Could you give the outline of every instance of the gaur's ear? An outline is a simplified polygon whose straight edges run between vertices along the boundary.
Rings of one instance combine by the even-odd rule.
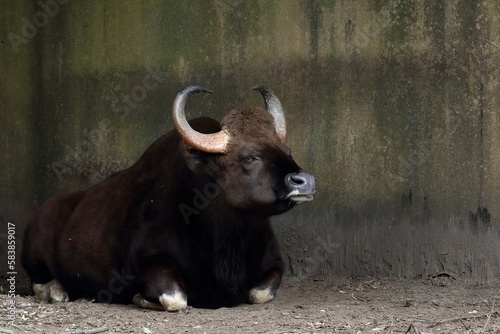
[[[189,169],[195,173],[199,173],[199,174],[208,172],[208,154],[195,149],[181,140],[179,143],[179,150],[187,165]]]

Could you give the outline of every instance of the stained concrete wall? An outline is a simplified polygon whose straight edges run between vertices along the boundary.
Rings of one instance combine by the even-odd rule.
[[[356,1],[148,1],[46,0],[38,1],[1,1],[0,26],[0,133],[1,139],[0,164],[0,238],[7,240],[7,222],[14,222],[19,240],[25,223],[45,199],[58,192],[83,188],[132,163],[153,140],[172,128],[169,112],[176,92],[185,85],[200,84],[213,88],[215,95],[190,100],[190,117],[204,115],[221,119],[230,108],[243,104],[262,104],[261,97],[250,89],[255,83],[267,84],[280,96],[288,115],[288,142],[298,162],[317,176],[317,199],[275,219],[289,275],[366,275],[415,278],[444,272],[470,282],[500,282],[500,139],[499,65],[500,61],[500,5],[495,1],[418,0]],[[6,261],[0,262],[0,270],[6,270]],[[0,254],[7,250],[2,240]]]

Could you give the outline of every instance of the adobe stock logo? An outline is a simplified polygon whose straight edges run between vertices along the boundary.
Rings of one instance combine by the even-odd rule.
[[[58,14],[60,10],[60,6],[75,0],[39,0],[37,3],[41,10],[36,11],[30,20],[24,16],[21,20],[22,25],[20,33],[8,32],[8,38],[15,53],[19,53],[21,45],[26,44],[39,33],[39,29],[45,27],[49,22],[49,20]]]

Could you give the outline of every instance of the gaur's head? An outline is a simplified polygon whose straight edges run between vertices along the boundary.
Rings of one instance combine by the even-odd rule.
[[[198,122],[188,123],[185,116],[184,108],[187,98],[194,93],[211,91],[199,86],[190,86],[181,91],[175,99],[173,110],[173,119],[177,130],[183,140],[180,146],[181,153],[186,160],[187,165],[194,173],[210,175],[218,185],[219,195],[224,196],[226,202],[234,208],[245,211],[261,212],[267,214],[276,214],[286,211],[295,205],[312,200],[315,189],[315,181],[314,176],[302,170],[292,158],[291,151],[284,143],[286,132],[286,125],[284,112],[278,97],[269,89],[262,86],[253,87],[264,96],[266,110],[259,107],[242,107],[234,109],[227,114],[219,125],[215,120],[207,119]],[[204,123],[202,127],[199,123]]]

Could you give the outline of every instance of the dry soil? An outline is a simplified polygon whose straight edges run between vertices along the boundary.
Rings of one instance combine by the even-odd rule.
[[[0,333],[87,333],[293,333],[500,333],[500,292],[497,285],[466,285],[450,275],[439,275],[427,279],[411,280],[360,278],[320,277],[303,279],[286,277],[274,301],[261,305],[241,305],[237,307],[213,310],[189,308],[185,311],[172,313],[139,309],[132,305],[110,305],[81,301],[59,304],[49,304],[35,300],[32,296],[15,296],[15,326],[9,325],[6,307],[11,300],[6,294],[0,295],[0,300],[3,306],[0,315]]]

